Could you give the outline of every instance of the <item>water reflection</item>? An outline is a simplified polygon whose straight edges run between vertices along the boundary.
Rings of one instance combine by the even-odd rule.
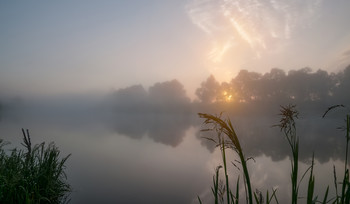
[[[114,117],[113,122],[113,129],[118,133],[135,139],[139,139],[146,135],[154,141],[157,142],[175,147],[179,145],[183,139],[185,135],[186,130],[192,125],[192,117],[195,115],[189,114],[175,114],[177,113],[167,114],[161,113],[155,114],[123,113],[119,113]]]
[[[116,114],[113,120],[113,129],[119,134],[136,139],[140,139],[147,135],[150,138],[155,142],[168,145],[175,147],[179,145],[183,139],[185,131],[192,126],[200,128],[202,122],[195,113],[179,114],[127,114]],[[301,114],[301,118],[297,120],[297,133],[300,138],[300,161],[308,162],[313,152],[315,152],[315,158],[322,163],[327,162],[331,159],[336,160],[344,160],[344,150],[345,132],[338,129],[344,122],[341,114],[334,114],[329,117],[324,118],[306,113],[307,114]],[[283,134],[278,127],[272,127],[279,122],[279,117],[277,114],[265,115],[258,114],[249,116],[226,114],[225,113],[223,117],[230,117],[243,146],[245,153],[250,156],[257,157],[264,155],[269,157],[274,161],[280,161],[290,156],[289,148]],[[205,137],[215,137],[215,133],[207,132],[197,131],[195,135],[204,147],[212,153],[216,145],[210,141],[202,138]]]
[[[323,119],[319,117],[305,117],[297,120],[297,133],[300,139],[300,154],[299,159],[302,161],[307,161],[311,156],[314,151],[315,153],[315,158],[321,162],[326,162],[333,158],[335,160],[340,159],[344,159],[344,145],[345,137],[344,133],[337,131],[336,127],[343,121],[335,119]],[[286,157],[288,154],[286,146],[287,143],[282,133],[276,128],[265,131],[261,128],[255,135],[256,138],[262,138],[258,141],[247,142],[251,145],[255,145],[251,149],[258,149],[261,145],[261,152],[275,160]],[[268,138],[263,138],[256,136],[259,134],[266,134]]]
[[[0,123],[0,134],[5,140],[20,144],[20,127],[29,128],[33,136],[33,142],[54,141],[61,150],[63,155],[73,153],[67,164],[68,177],[75,190],[72,194],[72,203],[92,203],[96,202],[115,203],[197,203],[196,196],[200,195],[203,199],[211,199],[210,188],[215,167],[220,164],[220,156],[212,143],[200,137],[210,136],[208,132],[200,132],[202,120],[198,118],[195,111],[146,112],[140,113],[114,112],[109,109],[104,109],[95,104],[70,103],[54,105],[50,103],[45,103],[51,105],[27,105],[17,112],[16,116],[9,117],[5,115]],[[282,204],[284,199],[288,200],[289,188],[285,183],[289,183],[290,163],[288,159],[290,152],[283,134],[278,129],[271,127],[279,121],[277,110],[255,113],[245,114],[234,112],[228,112],[223,115],[230,117],[239,136],[246,155],[254,157],[256,162],[250,162],[249,166],[254,187],[263,190],[279,187],[278,195]],[[301,110],[300,118],[297,122],[297,130],[300,137],[300,149],[301,169],[306,168],[314,150],[317,163],[315,170],[319,176],[316,180],[320,186],[319,192],[324,191],[324,186],[332,183],[329,178],[332,174],[332,167],[333,163],[340,167],[344,158],[344,133],[335,129],[343,124],[343,115],[333,113],[324,119],[320,118],[323,113],[321,109],[319,115]],[[236,179],[239,172],[232,165],[230,169],[232,180]],[[229,159],[234,160],[233,153]]]

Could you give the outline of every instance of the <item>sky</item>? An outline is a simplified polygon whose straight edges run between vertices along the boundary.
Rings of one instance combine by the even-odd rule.
[[[268,72],[275,66],[286,71],[310,66],[313,70],[322,69],[331,72],[338,72],[350,64],[350,27],[348,23],[350,16],[350,1],[346,0],[186,0],[167,1],[157,0],[139,1],[135,0],[115,1],[22,1],[0,1],[0,97],[31,97],[70,94],[100,93],[138,84],[149,87],[156,83],[176,79],[182,83],[191,98],[202,81],[212,74],[220,81],[230,81],[242,69],[263,73]]]

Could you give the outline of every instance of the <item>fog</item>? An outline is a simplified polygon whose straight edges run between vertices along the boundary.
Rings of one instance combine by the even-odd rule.
[[[224,112],[224,117],[231,117],[235,127],[242,136],[242,140],[247,144],[247,151],[256,156],[263,154],[271,157],[275,160],[283,159],[288,155],[282,135],[277,128],[271,127],[279,122],[279,114],[280,105],[296,104],[300,117],[297,123],[302,143],[306,149],[313,149],[318,148],[325,150],[315,156],[321,161],[327,161],[330,157],[341,158],[342,152],[337,147],[342,144],[342,133],[336,128],[342,125],[345,114],[349,112],[350,96],[348,92],[350,85],[350,65],[342,71],[337,73],[329,73],[323,70],[314,71],[310,68],[304,68],[287,72],[277,68],[272,69],[267,73],[263,74],[241,70],[238,75],[229,82],[218,82],[212,75],[202,82],[196,91],[196,98],[192,100],[188,97],[184,86],[177,80],[156,83],[147,89],[140,85],[135,85],[115,90],[103,95],[74,95],[60,96],[42,99],[27,100],[19,97],[12,99],[1,100],[0,107],[0,120],[32,120],[43,121],[73,128],[80,128],[93,123],[103,124],[112,131],[137,140],[147,136],[155,142],[175,147],[181,143],[185,131],[192,126],[199,126],[201,123],[196,114],[200,112],[217,113]],[[325,119],[321,117],[327,108],[336,104],[344,104],[344,107],[330,112]],[[203,145],[212,151],[212,147],[203,140]],[[198,133],[196,137],[200,138],[202,133]],[[302,154],[302,158],[308,157]]]
[[[18,97],[10,99],[4,97],[0,103],[0,126],[4,139],[15,144],[20,144],[20,137],[10,136],[9,126],[17,129],[24,127],[39,133],[41,129],[48,134],[52,134],[57,136],[39,137],[35,141],[46,140],[57,141],[63,149],[73,153],[73,157],[80,158],[76,167],[85,165],[84,152],[94,150],[88,150],[91,144],[82,141],[86,139],[98,143],[113,140],[116,146],[110,149],[127,148],[120,145],[152,143],[152,150],[146,150],[155,154],[162,154],[158,147],[170,148],[174,151],[179,151],[190,137],[193,144],[197,143],[201,145],[192,151],[203,151],[209,154],[214,152],[215,144],[202,137],[211,137],[216,134],[199,131],[203,126],[203,121],[197,116],[198,112],[217,114],[223,111],[223,117],[230,117],[234,127],[241,141],[243,149],[247,157],[260,158],[268,158],[275,162],[284,162],[290,155],[287,142],[279,128],[273,126],[279,123],[279,111],[281,105],[295,104],[300,114],[296,121],[298,134],[300,138],[300,161],[306,164],[310,162],[310,158],[314,151],[316,160],[321,164],[333,161],[344,161],[345,132],[340,129],[344,126],[344,117],[350,113],[350,96],[348,92],[350,85],[350,65],[339,73],[331,73],[321,70],[314,71],[309,68],[304,68],[287,72],[276,68],[265,74],[241,70],[237,76],[228,82],[218,82],[214,76],[210,76],[199,85],[196,91],[196,98],[192,99],[187,95],[185,87],[177,80],[166,81],[157,83],[147,88],[140,84],[114,90],[106,94],[74,95],[64,95],[52,97],[29,99]],[[126,184],[131,180],[126,181],[119,177],[121,172],[128,171],[130,166],[137,167],[129,162],[120,162],[116,171],[118,182]],[[148,184],[144,183],[144,189],[139,187],[142,198],[151,200],[159,190],[151,189],[145,190]],[[184,181],[179,182],[174,186],[167,188],[159,199],[163,201],[172,196],[170,191],[180,188]],[[95,196],[105,196],[107,204],[116,192],[101,191],[95,192]],[[198,192],[187,192],[183,190],[185,196],[174,202],[190,202],[192,193],[195,198]],[[130,193],[127,189],[119,190],[118,201],[125,201]],[[340,103],[344,106],[329,111],[326,116],[322,117],[329,107]],[[125,159],[132,157],[137,164],[142,161],[131,152]],[[72,173],[78,177],[73,179],[73,183],[80,183],[77,168]],[[195,177],[193,171],[208,171],[201,169],[195,169],[189,170],[181,169]],[[100,148],[95,151],[107,152],[112,150],[99,144]],[[80,188],[81,192],[93,192],[97,189],[86,187],[86,191]],[[152,163],[153,158],[145,158],[145,161]],[[205,174],[199,174],[197,179],[205,177]],[[138,181],[151,182],[140,177]],[[72,150],[69,146],[76,147],[79,143],[79,148]],[[199,158],[205,160],[206,155],[202,154]],[[113,188],[113,184],[108,184],[107,188]],[[87,201],[81,198],[75,198],[83,202]],[[157,182],[158,189],[163,183]],[[97,166],[104,165],[99,160]],[[197,163],[197,168],[201,168],[201,164]],[[141,201],[134,199],[134,204]],[[68,132],[67,136],[59,134]],[[151,169],[151,163],[146,167]],[[152,176],[157,177],[156,171]],[[105,159],[112,162],[112,158]],[[170,178],[169,182],[176,182]],[[200,187],[193,184],[193,188]],[[79,133],[74,137],[75,131]],[[191,179],[188,175],[183,177]],[[134,176],[128,174],[128,178]],[[84,133],[79,132],[84,129]],[[86,173],[86,177],[91,175]]]

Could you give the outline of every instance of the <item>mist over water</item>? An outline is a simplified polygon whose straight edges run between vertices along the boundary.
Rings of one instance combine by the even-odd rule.
[[[338,179],[342,177],[344,167],[345,145],[344,118],[350,111],[350,25],[350,0],[331,1],[319,0],[205,0],[147,1],[87,1],[77,0],[73,1],[0,1],[0,138],[12,143],[4,147],[9,154],[12,148],[22,148],[22,128],[29,129],[33,144],[54,142],[64,156],[72,153],[66,164],[68,181],[72,186],[71,203],[143,203],[198,203],[197,195],[206,203],[213,203],[211,188],[215,168],[221,164],[221,155],[215,144],[203,137],[216,137],[215,133],[203,132],[203,120],[198,117],[198,113],[221,114],[223,118],[230,118],[241,142],[245,156],[253,158],[248,161],[253,190],[257,189],[264,193],[276,188],[280,203],[289,203],[291,190],[290,173],[290,149],[284,135],[276,125],[280,120],[280,106],[295,104],[300,114],[296,122],[300,145],[299,161],[300,174],[309,167],[314,152],[315,158],[316,195],[324,194],[326,187],[330,184],[330,195],[334,195],[333,164],[337,170]],[[243,174],[232,164],[237,158],[233,152],[228,152],[230,182],[235,182],[238,176]],[[300,196],[305,198],[305,182],[301,183]],[[330,111],[322,117],[329,107],[335,105],[343,105]],[[244,200],[244,189],[241,181],[240,197]]]
[[[29,128],[33,143],[54,141],[61,151],[62,155],[72,154],[67,163],[68,179],[74,190],[71,196],[73,203],[196,203],[197,194],[206,201],[212,199],[210,189],[214,168],[220,164],[220,156],[214,144],[203,138],[213,136],[199,130],[205,128],[196,113],[201,112],[217,114],[223,111],[223,117],[230,117],[243,146],[246,156],[256,158],[249,163],[253,186],[262,191],[278,187],[277,194],[281,202],[288,201],[290,165],[289,161],[290,151],[286,140],[278,128],[272,126],[279,122],[279,105],[296,104],[300,114],[297,124],[297,133],[300,138],[300,155],[301,169],[306,168],[314,151],[316,162],[316,180],[319,184],[318,192],[323,193],[327,185],[332,185],[332,165],[341,166],[345,156],[345,132],[336,128],[344,126],[344,116],[349,112],[350,98],[348,92],[350,77],[350,66],[340,73],[330,73],[320,70],[313,72],[308,68],[286,72],[273,68],[269,73],[261,74],[242,70],[232,81],[219,83],[212,75],[200,85],[196,92],[197,99],[191,100],[180,82],[176,80],[157,83],[146,90],[141,84],[116,90],[106,95],[92,96],[75,96],[30,100],[25,99],[1,100],[0,113],[0,137],[12,143],[8,148],[19,146],[21,141],[21,128]],[[343,103],[345,107],[330,111],[325,118],[321,118],[329,106]],[[231,165],[230,174],[234,180],[239,175],[239,171]],[[229,159],[235,159],[232,153]]]

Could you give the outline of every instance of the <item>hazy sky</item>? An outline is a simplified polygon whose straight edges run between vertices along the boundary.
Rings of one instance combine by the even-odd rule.
[[[86,93],[107,91],[137,84],[141,84],[147,87],[159,82],[177,79],[186,87],[189,96],[211,73],[220,81],[232,79],[242,69],[264,73],[276,66],[284,70],[297,69],[308,66],[315,70],[320,68],[329,71],[338,71],[350,63],[350,0],[176,0],[170,1],[158,0],[90,1],[77,0],[73,1],[0,1],[0,94],[10,96],[28,96],[69,93]]]

